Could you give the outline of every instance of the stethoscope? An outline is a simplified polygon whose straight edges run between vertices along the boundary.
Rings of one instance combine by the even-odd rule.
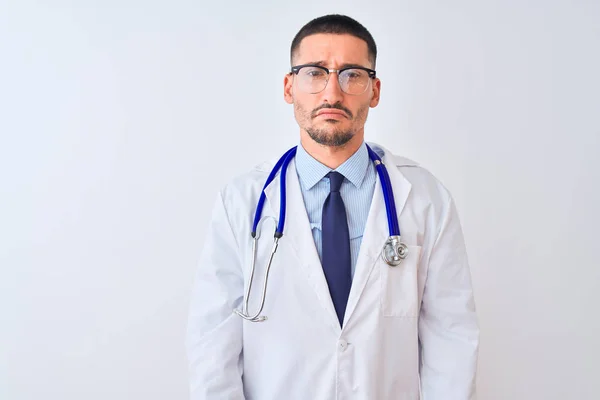
[[[252,262],[249,281],[244,297],[243,312],[235,308],[234,312],[244,319],[253,322],[261,322],[266,320],[267,316],[260,316],[264,306],[269,273],[274,256],[277,249],[279,240],[283,235],[286,212],[286,173],[288,165],[296,153],[296,146],[286,152],[278,161],[267,178],[257,205],[251,235],[253,239]],[[248,314],[248,304],[255,271],[258,235],[257,231],[266,197],[265,189],[273,180],[280,169],[280,198],[279,221],[274,236],[274,242],[266,269],[259,311],[252,316]],[[396,267],[407,257],[408,248],[401,240],[397,214],[390,180],[387,170],[380,157],[367,145],[369,156],[375,167],[380,179],[385,203],[389,232],[389,236],[382,251],[382,257],[389,266]]]

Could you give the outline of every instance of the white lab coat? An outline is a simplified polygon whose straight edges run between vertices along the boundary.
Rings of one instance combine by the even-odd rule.
[[[315,246],[293,160],[287,171],[287,208],[285,229],[272,265],[263,315],[268,316],[268,321],[257,323],[245,321],[231,311],[240,307],[250,271],[252,244],[250,233],[256,205],[263,185],[275,162],[265,163],[228,184],[218,196],[200,260],[192,295],[186,343],[189,361],[191,400],[330,400],[334,399],[381,400],[474,400],[479,334],[466,251],[458,215],[451,196],[442,184],[426,170],[408,159],[395,156],[380,146],[370,145],[382,155],[390,176],[403,240],[409,247],[408,256],[399,267],[389,267],[380,255],[388,234],[386,211],[378,178],[358,258],[343,324],[340,328]],[[266,263],[273,244],[274,221],[268,218],[263,227],[249,312],[253,313],[258,308]],[[280,181],[278,176],[265,190],[267,197],[262,216],[279,217]]]

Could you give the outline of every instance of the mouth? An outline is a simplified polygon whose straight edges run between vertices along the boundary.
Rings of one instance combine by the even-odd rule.
[[[347,114],[342,111],[330,109],[326,109],[317,113],[316,117],[321,117],[329,119],[336,119],[347,118]]]

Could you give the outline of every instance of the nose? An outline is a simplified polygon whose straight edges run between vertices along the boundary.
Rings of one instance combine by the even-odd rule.
[[[339,84],[338,77],[338,73],[339,72],[335,71],[330,73],[328,82],[325,88],[321,93],[323,102],[324,101],[330,104],[334,104],[338,102],[342,102],[344,95]]]

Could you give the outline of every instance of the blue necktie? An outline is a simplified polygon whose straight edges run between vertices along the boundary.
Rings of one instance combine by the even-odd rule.
[[[351,287],[351,260],[348,222],[345,208],[340,191],[344,176],[336,171],[332,171],[328,175],[330,182],[330,192],[324,203],[322,214],[322,265],[332,299],[340,325],[342,326],[346,307]]]

